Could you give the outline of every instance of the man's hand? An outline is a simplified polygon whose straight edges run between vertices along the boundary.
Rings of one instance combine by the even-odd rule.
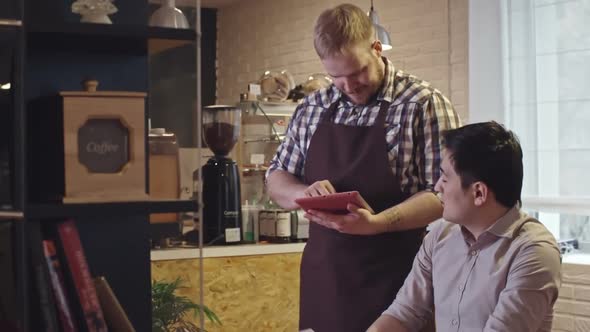
[[[297,178],[293,175],[283,170],[276,170],[269,175],[266,182],[267,191],[272,200],[284,209],[292,210],[300,208],[294,201],[298,198],[318,196],[337,192],[334,187],[328,180],[318,181],[308,186],[304,184]]]
[[[290,210],[298,209],[300,207],[295,203],[295,199],[302,197],[306,197],[304,192],[307,190],[308,186],[304,184],[296,177],[294,175],[283,170],[276,170],[269,175],[266,181],[267,192],[273,201],[283,208]]]
[[[348,204],[347,208],[349,213],[345,215],[335,214],[314,210],[306,211],[305,217],[311,221],[321,225],[338,231],[342,233],[360,235],[371,235],[381,233],[385,231],[384,225],[376,222],[376,217],[369,211],[352,204]]]
[[[306,188],[303,192],[303,196],[306,197],[311,197],[324,195],[329,194],[336,193],[336,191],[332,184],[327,180],[320,180],[322,181],[317,181],[312,184]]]

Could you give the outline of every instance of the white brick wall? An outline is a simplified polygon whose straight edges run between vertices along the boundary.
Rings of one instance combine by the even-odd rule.
[[[590,265],[563,264],[562,269],[562,285],[558,300],[555,305],[555,314],[553,326],[553,331],[584,332],[590,331]]]
[[[218,21],[218,103],[235,103],[239,98],[239,94],[246,91],[247,83],[257,80],[265,70],[288,70],[294,75],[296,83],[302,83],[309,74],[324,71],[313,47],[313,27],[316,19],[322,10],[343,2],[334,0],[244,0],[219,10]],[[394,49],[384,53],[393,61],[394,65],[430,82],[450,98],[463,118],[467,119],[467,28],[468,0],[375,0],[374,5],[380,17],[381,23],[390,33]],[[368,10],[371,1],[350,0],[349,2]]]
[[[468,67],[468,0],[450,0],[450,54],[449,59],[450,67],[450,84],[451,98],[457,111],[461,116],[464,123],[468,123]]]

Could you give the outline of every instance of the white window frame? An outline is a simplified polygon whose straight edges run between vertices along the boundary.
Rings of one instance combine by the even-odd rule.
[[[505,52],[506,48],[503,44],[507,39],[503,28],[502,15],[505,4],[504,0],[496,1],[469,0],[469,15],[468,19],[469,25],[468,37],[469,43],[468,47],[469,51],[469,117],[466,122],[470,123],[493,120],[509,125],[505,111],[509,108],[504,97],[509,92],[504,90],[503,79],[507,74],[508,69],[504,67],[502,59],[506,57]],[[567,213],[583,215],[590,215],[590,197],[560,197],[552,182],[539,189],[544,195],[522,197],[524,208],[539,211],[554,213]]]

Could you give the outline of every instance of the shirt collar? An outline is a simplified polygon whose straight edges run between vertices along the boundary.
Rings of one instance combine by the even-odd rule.
[[[515,230],[519,228],[526,220],[525,215],[516,205],[503,216],[496,221],[493,225],[489,227],[487,231],[497,236],[502,237],[506,237],[508,238],[513,237]]]
[[[392,62],[386,58],[382,56],[382,61],[384,62],[385,66],[384,79],[379,91],[377,95],[377,100],[384,100],[390,103],[394,100],[394,86],[395,68]]]
[[[527,220],[524,213],[516,206],[509,210],[485,231],[481,234],[477,241],[474,238],[470,231],[461,225],[460,227],[462,235],[468,246],[470,246],[478,242],[484,241],[484,243],[493,239],[485,235],[491,234],[497,237],[513,238],[515,230],[519,229],[522,224]]]

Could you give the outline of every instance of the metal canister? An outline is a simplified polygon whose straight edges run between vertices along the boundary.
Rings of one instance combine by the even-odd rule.
[[[149,183],[150,197],[153,199],[178,199],[180,196],[180,179],[179,150],[175,134],[166,131],[162,128],[152,128],[149,134]],[[179,219],[178,213],[170,213],[166,213],[150,214],[150,223],[177,223]]]

